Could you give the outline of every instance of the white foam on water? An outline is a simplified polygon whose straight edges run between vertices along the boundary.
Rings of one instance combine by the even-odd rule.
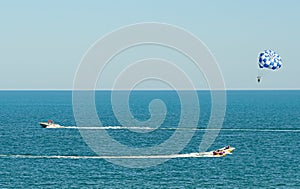
[[[155,155],[127,156],[77,156],[57,155],[48,156],[44,155],[26,155],[18,154],[20,155],[12,154],[0,154],[0,158],[19,158],[38,159],[163,159],[182,158],[203,158],[208,157],[212,158],[219,157],[224,157],[222,156],[217,156],[212,154],[212,152],[200,152],[196,153],[182,154],[162,155]]]
[[[79,129],[96,130],[123,130],[128,129],[145,130],[153,130],[153,128],[147,127],[130,126],[92,126],[84,127],[86,126],[81,127],[73,126],[63,126],[60,128],[69,129]]]
[[[127,129],[138,130],[153,130],[153,128],[149,127],[129,126],[89,126],[85,127],[85,126],[80,127],[74,126],[63,126],[60,128],[50,128],[53,129],[78,129],[97,130],[123,130]],[[225,128],[219,130],[228,131],[232,131],[251,132],[300,132],[300,129],[274,129],[262,128],[258,129],[250,128]],[[218,130],[220,129],[215,129],[197,128],[198,129],[190,128],[159,128],[156,130],[197,130],[201,131],[212,130]]]

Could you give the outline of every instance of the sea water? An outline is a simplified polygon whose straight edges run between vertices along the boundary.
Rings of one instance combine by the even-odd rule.
[[[300,188],[299,156],[300,136],[300,91],[227,91],[226,112],[223,124],[219,134],[208,150],[213,150],[229,144],[237,149],[232,154],[221,158],[172,158],[155,166],[140,168],[132,168],[115,164],[102,158],[95,158],[99,155],[91,149],[82,136],[74,117],[72,105],[72,91],[0,91],[0,188],[133,188],[278,188]],[[165,104],[167,112],[161,126],[148,132],[136,132],[121,125],[114,113],[111,102],[111,91],[97,91],[95,95],[96,109],[102,124],[107,127],[103,131],[123,145],[135,148],[142,148],[154,147],[169,139],[177,131],[180,120],[182,104],[176,91],[135,91],[131,93],[129,101],[130,109],[133,118],[142,122],[150,119],[149,103],[154,99],[161,99]],[[193,137],[179,154],[187,154],[197,152],[211,115],[211,97],[209,91],[198,91],[200,115]],[[60,129],[44,129],[37,123],[51,119],[66,128]],[[188,124],[181,132],[190,132]],[[98,127],[91,128],[99,131]]]

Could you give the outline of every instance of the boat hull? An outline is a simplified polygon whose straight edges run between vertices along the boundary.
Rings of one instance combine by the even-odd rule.
[[[226,154],[230,154],[236,149],[233,147],[231,147],[227,148],[225,147],[218,150],[225,152]]]
[[[58,124],[43,122],[38,123],[44,128],[61,128],[63,127]]]

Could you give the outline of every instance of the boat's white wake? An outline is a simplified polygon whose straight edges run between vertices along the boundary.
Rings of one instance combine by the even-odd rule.
[[[196,128],[190,128],[186,127],[188,128],[159,128],[156,130],[200,130],[198,131],[215,130],[230,131],[239,132],[300,132],[300,129],[275,129],[261,128],[257,129],[253,128],[226,128],[216,129]],[[84,126],[80,127],[74,126],[62,126],[59,128],[50,128],[53,129],[77,129],[96,130],[125,130],[129,129],[134,130],[153,130],[153,128],[149,127],[129,126]]]
[[[96,130],[122,130],[126,129],[137,130],[153,130],[153,128],[147,127],[130,126],[101,126],[93,126],[85,127],[69,126],[64,126],[61,128],[70,129],[79,129]]]
[[[131,156],[81,156],[61,155],[26,155],[18,154],[20,155],[10,154],[11,155],[4,154],[0,154],[0,158],[19,158],[38,159],[163,159],[182,158],[209,158],[222,157],[224,156],[213,155],[213,153],[211,152],[200,152],[198,153],[181,154],[165,155],[151,155]]]

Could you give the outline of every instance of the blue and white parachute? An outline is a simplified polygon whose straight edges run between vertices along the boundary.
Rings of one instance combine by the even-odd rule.
[[[258,60],[259,68],[263,69],[265,68],[275,70],[279,69],[282,65],[282,60],[279,54],[278,55],[275,51],[269,50],[265,50],[259,54]]]

